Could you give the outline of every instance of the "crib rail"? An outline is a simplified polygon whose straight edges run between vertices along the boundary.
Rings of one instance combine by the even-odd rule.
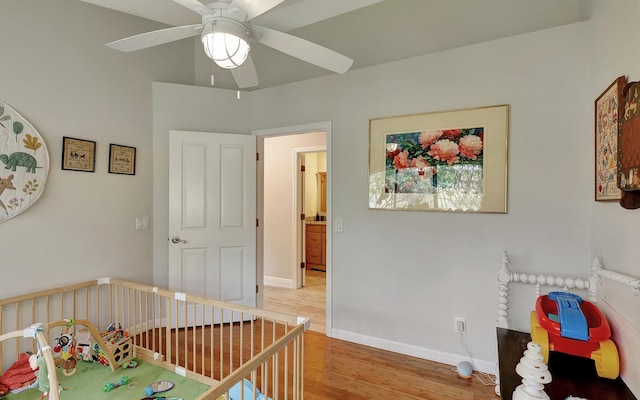
[[[259,392],[272,399],[303,399],[302,373],[304,360],[303,337],[309,321],[303,318],[199,297],[142,284],[109,278],[97,280],[0,300],[0,335],[38,322],[60,328],[60,321],[91,321],[97,330],[104,331],[110,327],[124,330],[135,349],[137,357],[146,359],[180,374],[213,386],[198,400],[217,400],[224,394],[229,398],[229,391],[240,391],[243,399],[258,398]],[[35,348],[26,348],[23,342],[0,346],[3,369],[23,351],[35,351]]]

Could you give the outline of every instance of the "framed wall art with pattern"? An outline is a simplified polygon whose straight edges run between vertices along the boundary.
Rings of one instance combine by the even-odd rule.
[[[618,162],[618,149],[619,119],[623,112],[623,100],[622,93],[626,83],[626,76],[619,76],[595,101],[595,183],[594,192],[596,201],[611,201],[620,200],[621,192],[618,186],[617,166]]]

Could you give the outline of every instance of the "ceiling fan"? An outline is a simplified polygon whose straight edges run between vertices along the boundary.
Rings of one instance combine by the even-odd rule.
[[[205,5],[196,0],[172,0],[202,16],[202,23],[168,28],[140,34],[106,44],[111,48],[122,51],[129,52],[147,48],[195,36],[200,35],[206,55],[222,68],[230,69],[239,88],[246,88],[258,85],[257,73],[249,52],[251,42],[257,42],[297,58],[331,71],[343,74],[351,67],[353,60],[332,50],[301,38],[276,30],[251,24],[251,20],[275,7],[285,0],[221,0]]]

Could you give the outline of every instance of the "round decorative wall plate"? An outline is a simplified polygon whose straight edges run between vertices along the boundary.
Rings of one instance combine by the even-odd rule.
[[[23,212],[36,202],[44,191],[49,169],[49,157],[44,141],[36,129],[17,112],[4,102],[0,102],[0,223],[18,215]]]

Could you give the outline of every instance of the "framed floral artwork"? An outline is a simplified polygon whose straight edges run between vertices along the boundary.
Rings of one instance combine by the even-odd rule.
[[[619,76],[595,101],[595,129],[595,179],[594,192],[596,201],[612,201],[621,199],[621,192],[618,186],[617,166],[618,160],[619,119],[623,111],[623,90],[626,84],[626,76]]]
[[[374,209],[467,212],[507,213],[507,170],[509,110],[508,104],[477,108],[370,119],[369,185],[369,208]]]

